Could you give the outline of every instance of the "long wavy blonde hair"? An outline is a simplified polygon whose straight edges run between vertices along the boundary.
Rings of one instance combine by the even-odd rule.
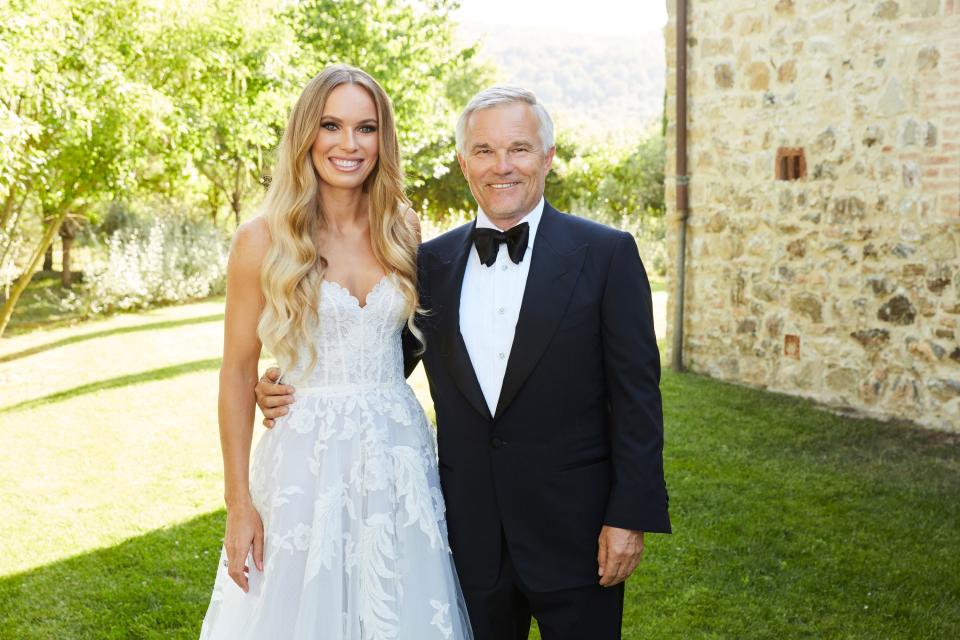
[[[420,336],[412,321],[418,306],[416,282],[417,235],[405,217],[410,204],[403,191],[404,178],[400,163],[399,148],[391,103],[381,86],[365,71],[346,65],[332,65],[324,69],[308,83],[293,108],[279,146],[277,162],[261,212],[266,219],[271,236],[271,245],[262,267],[261,284],[266,304],[258,323],[258,335],[262,343],[276,358],[284,374],[300,363],[308,371],[316,365],[318,357],[311,335],[319,322],[318,308],[320,289],[327,262],[317,249],[318,232],[325,226],[325,216],[319,194],[319,179],[311,157],[311,148],[317,137],[326,99],[335,87],[348,83],[360,86],[369,93],[377,108],[379,152],[378,160],[362,186],[368,195],[371,245],[374,255],[387,272],[395,275],[406,301],[409,328]],[[299,348],[302,344],[308,347],[309,363],[298,362]]]

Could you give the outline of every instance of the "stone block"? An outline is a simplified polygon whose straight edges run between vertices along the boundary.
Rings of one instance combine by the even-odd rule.
[[[819,323],[823,321],[822,312],[822,302],[817,296],[807,293],[803,293],[794,296],[790,302],[790,306],[791,310],[808,318],[814,322]]]
[[[930,71],[938,67],[940,57],[939,49],[935,46],[931,45],[923,48],[919,52],[917,58],[917,67],[920,72]]]
[[[754,319],[745,319],[738,322],[736,330],[737,334],[748,334],[755,335],[757,324]]]
[[[773,314],[765,319],[764,325],[768,336],[773,339],[778,339],[783,329],[784,323],[782,316],[778,314]]]
[[[873,16],[882,20],[892,20],[898,18],[900,11],[900,7],[898,3],[892,0],[885,0],[876,4],[874,9]]]
[[[765,32],[765,19],[763,15],[745,15],[741,21],[739,32],[741,36]]]
[[[725,89],[732,88],[734,83],[734,73],[732,68],[728,63],[714,65],[714,77],[716,85],[720,88]]]
[[[902,178],[904,188],[912,188],[920,185],[921,177],[921,169],[917,162],[913,161],[908,161],[902,164]]]
[[[901,135],[901,142],[903,145],[910,146],[917,144],[919,124],[915,120],[911,119],[907,119],[904,123]]]
[[[940,294],[951,284],[952,278],[952,273],[949,267],[942,265],[931,273],[926,281],[927,287],[932,293]]]
[[[960,396],[960,381],[954,379],[934,378],[927,383],[927,388],[936,399],[942,402],[948,402]]]
[[[883,143],[883,128],[877,125],[871,125],[866,128],[862,141],[865,146],[869,148],[875,145]]]
[[[889,343],[889,339],[890,335],[888,330],[884,329],[865,329],[852,332],[850,335],[865,348],[869,350],[877,350],[885,346]]]
[[[940,8],[940,0],[910,0],[910,15],[914,17],[932,17],[938,15]]]
[[[833,151],[836,146],[836,135],[834,130],[832,127],[828,127],[818,135],[812,147],[816,153],[824,154]]]
[[[917,313],[916,309],[910,301],[904,295],[898,295],[889,299],[879,310],[877,316],[880,320],[897,325],[909,325],[914,323]]]
[[[777,70],[778,82],[785,84],[789,84],[794,82],[797,78],[797,65],[795,59],[791,59],[779,66]]]
[[[804,239],[800,238],[787,243],[786,250],[789,255],[794,258],[803,258],[806,253],[806,243]]]
[[[892,117],[902,113],[906,106],[902,93],[900,82],[898,78],[892,77],[888,82],[878,104],[878,109],[881,114],[886,117]]]
[[[895,288],[892,282],[887,278],[880,276],[872,276],[867,278],[866,284],[872,291],[875,296],[882,297],[894,292]]]
[[[770,71],[766,63],[758,62],[753,62],[747,68],[748,87],[752,90],[759,90],[766,91],[769,87],[770,75]]]
[[[857,369],[846,367],[839,367],[828,372],[825,377],[825,382],[828,388],[833,391],[840,394],[848,393],[855,390],[861,378],[861,373]]]
[[[733,54],[733,43],[731,38],[704,38],[702,50],[704,57],[713,57],[721,55],[729,56]]]
[[[794,0],[778,0],[778,1],[773,10],[778,14],[782,16],[793,16],[794,14],[795,5]]]

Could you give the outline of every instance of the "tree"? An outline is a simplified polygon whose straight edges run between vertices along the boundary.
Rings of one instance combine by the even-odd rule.
[[[176,109],[179,126],[176,144],[188,152],[190,164],[209,182],[204,199],[214,223],[222,203],[226,202],[238,226],[245,203],[262,191],[260,184],[296,93],[302,73],[296,66],[297,47],[291,27],[279,18],[278,11],[287,3],[271,0],[223,0],[215,3],[180,8],[180,13],[170,16],[158,38],[150,66],[144,71],[152,77],[156,87],[170,97]]]
[[[376,78],[391,98],[395,113],[408,186],[416,189],[447,172],[452,155],[453,126],[459,110],[485,79],[486,70],[474,62],[475,47],[461,48],[455,44],[451,14],[459,4],[452,0],[435,0],[417,3],[388,0],[372,3],[359,0],[306,0],[289,12],[289,20],[304,51],[302,67],[310,70],[311,75],[327,64],[344,63],[360,67]]]
[[[42,223],[42,232],[20,243],[27,250],[22,259],[23,268],[0,309],[0,335],[4,330],[15,306],[68,215],[82,216],[91,206],[135,180],[137,167],[142,160],[140,140],[155,134],[162,120],[156,116],[166,101],[150,87],[127,77],[124,71],[140,49],[140,23],[149,16],[138,0],[89,0],[85,2],[48,2],[39,7],[26,3],[11,3],[0,8],[4,31],[0,40],[20,53],[19,61],[4,64],[0,98],[6,117],[17,116],[21,133],[9,135],[18,144],[11,156],[13,170],[3,174],[0,194],[5,200],[2,224],[5,255],[16,238],[24,238],[25,219],[33,215]]]

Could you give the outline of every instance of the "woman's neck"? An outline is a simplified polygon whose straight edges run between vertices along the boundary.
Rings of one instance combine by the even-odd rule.
[[[339,232],[357,226],[365,226],[368,221],[368,196],[361,188],[353,189],[340,189],[321,183],[319,190],[319,195],[322,205],[325,226],[332,230]]]

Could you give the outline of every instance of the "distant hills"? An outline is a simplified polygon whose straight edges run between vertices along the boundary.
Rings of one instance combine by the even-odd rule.
[[[650,29],[638,24],[636,37],[576,34],[520,27],[474,23],[460,24],[458,35],[464,43],[481,42],[481,58],[491,61],[498,70],[498,80],[531,88],[547,106],[560,129],[582,140],[610,140],[616,142],[632,139],[651,126],[659,126],[663,103],[665,67],[663,34],[659,29]]]

